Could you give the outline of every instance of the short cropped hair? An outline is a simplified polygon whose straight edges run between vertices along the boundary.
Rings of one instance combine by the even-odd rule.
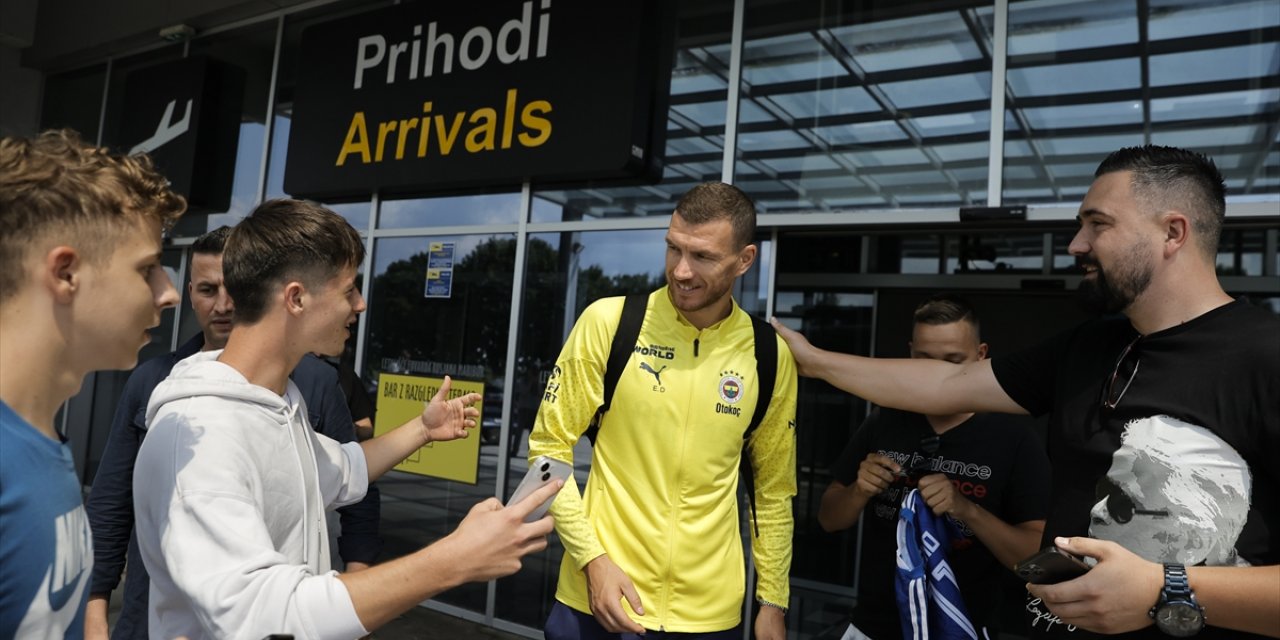
[[[191,246],[191,254],[218,255],[223,254],[226,243],[232,231],[232,227],[224,225],[199,236]]]
[[[18,292],[26,275],[23,263],[29,250],[47,242],[72,245],[86,261],[101,265],[113,255],[117,240],[139,223],[153,221],[166,232],[186,209],[186,199],[170,190],[168,180],[157,171],[147,154],[124,155],[84,142],[76,132],[64,129],[47,131],[33,138],[7,137],[0,139],[0,267],[0,303]]]
[[[935,325],[944,325],[962,321],[968,322],[972,325],[976,339],[981,343],[980,324],[979,319],[971,304],[964,298],[955,294],[944,293],[934,295],[918,306],[914,311],[913,318],[915,324]]]
[[[1212,159],[1204,155],[1180,148],[1151,145],[1123,148],[1110,154],[1099,166],[1094,177],[1121,171],[1132,172],[1131,185],[1134,196],[1150,214],[1173,208],[1187,214],[1199,239],[1199,246],[1211,257],[1216,256],[1225,210],[1226,189],[1223,177]]]
[[[225,285],[236,306],[236,322],[250,324],[262,319],[266,312],[269,297],[275,289],[290,281],[298,280],[310,287],[318,286],[338,275],[343,269],[360,265],[366,253],[359,235],[344,218],[315,202],[290,199],[276,199],[264,202],[232,230],[223,253],[223,272]]]
[[[756,211],[754,203],[745,193],[735,186],[719,182],[708,182],[697,185],[684,194],[677,203],[676,213],[687,222],[696,225],[726,218],[732,226],[736,248],[740,249],[753,242],[756,228]]]

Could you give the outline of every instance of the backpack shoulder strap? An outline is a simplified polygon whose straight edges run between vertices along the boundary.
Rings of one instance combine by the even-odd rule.
[[[759,385],[756,405],[751,421],[743,435],[743,448],[740,473],[749,502],[754,530],[758,538],[759,534],[756,512],[754,469],[751,463],[748,442],[751,435],[762,421],[770,404],[776,383],[777,357],[776,333],[770,324],[751,315],[754,337],[754,348]]]
[[[638,339],[646,310],[649,294],[645,293],[633,293],[625,297],[619,323],[614,333],[603,379],[603,398],[585,434],[593,445],[598,434],[601,418],[610,408],[613,395],[622,373]]]
[[[759,384],[759,394],[753,416],[744,434],[744,439],[748,438],[763,420],[775,389],[778,357],[776,333],[770,324],[752,315],[751,318],[754,334],[754,348]]]

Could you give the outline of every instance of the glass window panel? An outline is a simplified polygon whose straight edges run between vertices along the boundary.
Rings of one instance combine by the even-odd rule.
[[[1152,143],[1164,145],[1200,149],[1221,149],[1236,146],[1247,145],[1253,142],[1258,136],[1262,129],[1260,125],[1253,126],[1221,127],[1167,132],[1155,131],[1152,135]]]
[[[494,495],[500,445],[484,430],[500,419],[507,350],[516,243],[513,233],[484,235],[407,237],[378,239],[374,245],[372,289],[370,296],[362,378],[376,385],[381,373],[429,371],[484,383],[486,388],[477,485],[472,485],[394,471],[381,478],[383,558],[393,558],[410,553],[451,532],[474,504]],[[456,250],[450,298],[424,298],[428,243],[434,241],[454,242]],[[435,599],[473,611],[483,613],[487,586],[476,582],[443,592]]]
[[[897,203],[906,206],[943,206],[956,205],[963,202],[967,204],[971,201],[961,200],[961,195],[951,190],[938,190],[934,191],[916,190],[896,197]]]
[[[1064,163],[1051,165],[1049,168],[1053,175],[1060,177],[1084,177],[1092,180],[1097,168],[1097,163]]]
[[[1136,3],[1106,1],[1081,2],[1077,0],[1038,0],[1010,3],[1008,50],[1011,56],[1044,53],[1052,53],[1136,42],[1138,37],[1138,22],[1136,14]]]
[[[1036,96],[1063,95],[1136,88],[1140,86],[1140,64],[1137,57],[1099,61],[1010,68],[1008,72],[1008,83],[1015,96],[1022,98]]]
[[[778,149],[796,149],[809,147],[808,141],[793,131],[787,130],[784,131],[744,132],[739,134],[738,141],[741,149],[746,152]]]
[[[958,11],[939,11],[935,13],[925,13],[898,19],[874,21],[833,29],[833,33],[850,52],[861,68],[870,73],[934,65],[940,60],[951,61],[976,60],[982,58],[982,52],[974,41]]]
[[[773,159],[763,159],[756,161],[772,170],[779,172],[797,172],[802,173],[816,171],[838,170],[841,166],[825,154],[811,153],[803,156]]]
[[[986,133],[989,129],[989,111],[984,111],[961,113],[915,118],[910,120],[918,132],[926,138],[976,133]]]
[[[862,144],[885,141],[906,139],[906,134],[897,122],[887,120],[877,122],[861,123],[817,128],[812,131],[826,142],[833,145]]]
[[[849,162],[858,166],[871,167],[928,164],[929,160],[922,150],[914,147],[910,148],[876,150],[859,153],[841,154]]]
[[[503,193],[415,199],[388,200],[382,201],[378,228],[407,228],[431,226],[448,226],[502,224],[514,224],[518,222],[520,193]]]
[[[1213,156],[1224,173],[1231,198],[1244,194],[1276,194],[1271,178],[1280,176],[1280,167],[1262,160],[1276,145],[1264,132],[1280,111],[1280,90],[1257,82],[1280,75],[1280,38],[1275,33],[1280,17],[1274,2],[1259,0],[1152,0],[1146,13],[1134,14],[1141,3],[1048,0],[1010,3],[1011,55],[1034,53],[1045,66],[1024,66],[1028,60],[1015,60],[1008,79],[1015,96],[1006,115],[1005,157],[1009,159],[1032,158],[1034,176],[1021,175],[1018,162],[1006,162],[1004,202],[1012,204],[1024,196],[1043,201],[1071,200],[1088,187],[1086,166],[1095,164],[1120,147],[1149,143],[1187,147]],[[1058,34],[1088,31],[1098,19],[1109,24],[1132,23],[1145,29],[1114,31],[1114,45],[1131,45],[1139,51],[1138,31],[1147,31],[1153,40],[1163,41],[1150,60],[1150,87],[1141,86],[1138,58],[1091,61],[1073,53],[1069,35],[1053,43]],[[1034,96],[1065,96],[1060,105],[1041,99],[1032,107],[1019,109],[1019,99]],[[1133,97],[1118,101],[1113,93],[1106,102],[1090,99],[1099,91],[1120,91]],[[1031,48],[1019,44],[1023,29],[1042,44]],[[1242,79],[1259,88],[1241,91]],[[1154,88],[1150,100],[1143,103],[1144,90]],[[1029,183],[1036,178],[1050,183],[1039,187]]]
[[[1248,230],[1225,230],[1220,238],[1216,262],[1218,274],[1236,276],[1263,276],[1263,262],[1265,251],[1265,231],[1260,229]]]
[[[990,99],[991,80],[989,70],[974,74],[956,75],[886,83],[880,86],[894,106],[903,109],[957,102]]]
[[[744,91],[743,112],[748,114],[754,105],[784,110],[791,120],[771,119],[770,137],[762,137],[757,127],[744,126],[738,130],[739,159],[735,166],[736,182],[771,212],[860,207],[896,207],[909,203],[969,202],[972,194],[960,184],[987,169],[985,144],[962,146],[986,139],[990,124],[989,112],[949,105],[990,101],[990,66],[983,54],[991,33],[974,33],[968,25],[979,25],[990,16],[991,5],[961,7],[954,3],[924,2],[873,12],[841,5],[788,15],[768,0],[750,0],[746,6],[743,63],[744,77],[783,81],[782,72],[790,74],[787,94],[771,94],[758,83]],[[931,153],[930,141],[949,137],[947,153]],[[802,159],[829,154],[834,160],[816,167]],[[966,162],[962,179],[949,172],[953,162]],[[773,168],[783,175],[757,177],[753,172]],[[878,168],[853,175],[842,167]],[[902,111],[935,107],[917,116]],[[884,114],[863,122],[860,114]],[[985,174],[974,181],[985,188]],[[768,98],[751,97],[753,91],[764,93]],[[791,89],[812,82],[805,90]]]
[[[948,169],[948,173],[963,185],[981,186],[985,188],[988,174],[986,165],[978,167],[955,167]]]
[[[743,79],[748,86],[762,86],[770,84],[803,80],[813,80],[838,73],[838,64],[823,47],[813,34],[803,32],[777,37],[764,38],[748,50],[744,50]]]
[[[1124,124],[1131,125],[1142,125],[1142,102],[1119,102],[1048,107],[1023,109],[1022,112],[1033,129],[1054,129]]]
[[[671,81],[671,92],[672,96],[697,92],[723,90],[728,86],[724,78],[708,69],[685,49],[677,52],[676,58]]]
[[[961,144],[933,146],[933,151],[941,160],[948,163],[966,160],[986,159],[990,152],[990,146],[987,141]]]
[[[1181,85],[1202,82],[1216,82],[1240,78],[1271,78],[1280,73],[1280,44],[1272,42],[1252,45],[1151,56],[1150,61],[1151,86]]]
[[[535,223],[653,215],[669,216],[677,199],[695,183],[720,179],[723,148],[722,128],[725,124],[727,91],[709,97],[699,94],[697,102],[681,102],[678,96],[673,96],[669,120],[679,125],[679,130],[668,133],[665,154],[666,162],[660,183],[636,187],[615,187],[608,183],[577,185],[568,188],[536,189],[531,221]],[[677,78],[714,74],[703,60],[713,61],[718,73],[727,69],[733,3],[728,0],[691,0],[677,3],[677,35],[673,87]],[[775,116],[750,102],[744,102],[740,111],[740,122],[748,123],[776,121]]]
[[[669,136],[667,146],[668,157],[689,154],[721,154],[722,150],[721,146],[716,145],[701,137],[688,136],[684,137],[673,137]]]
[[[910,172],[888,173],[876,173],[871,177],[880,186],[901,186],[936,185],[947,182],[942,173],[938,171],[912,171]]]
[[[880,110],[880,106],[863,87],[846,87],[824,92],[811,92],[771,95],[770,99],[796,118],[823,117],[835,115],[874,112]]]
[[[1280,26],[1280,11],[1273,0],[1151,0],[1150,5],[1151,15],[1149,29],[1151,40],[1158,40],[1227,32],[1243,28],[1258,29]]]
[[[1261,115],[1280,104],[1280,90],[1270,89],[1268,90],[1229,92],[1210,94],[1197,94],[1155,99],[1151,101],[1151,115],[1153,122],[1184,120],[1229,118]]]
[[[703,126],[723,126],[725,122],[725,102],[710,102],[704,103],[673,105],[671,110]]]
[[[1055,138],[1043,138],[1039,143],[1047,156],[1054,156],[1089,154],[1097,155],[1100,162],[1107,155],[1121,147],[1130,147],[1142,145],[1142,132],[1135,131],[1131,133],[1121,133],[1114,136],[1079,136]]]
[[[1041,173],[1037,171],[1037,168],[1024,164],[1012,164],[1006,167],[1005,175],[1006,179],[1015,180],[1028,180],[1035,179],[1041,176]]]

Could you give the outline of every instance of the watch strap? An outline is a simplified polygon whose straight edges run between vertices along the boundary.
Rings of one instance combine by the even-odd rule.
[[[1186,601],[1195,602],[1193,593],[1190,587],[1186,570],[1184,565],[1180,563],[1164,563],[1164,586],[1162,592],[1162,601]]]

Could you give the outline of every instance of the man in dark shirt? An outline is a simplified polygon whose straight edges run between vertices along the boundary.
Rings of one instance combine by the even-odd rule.
[[[859,428],[832,469],[834,479],[824,492],[818,518],[825,531],[840,531],[863,521],[863,535],[859,563],[862,586],[845,639],[889,640],[904,637],[894,593],[896,540],[899,504],[907,490],[918,487],[927,505],[937,514],[955,519],[963,536],[953,540],[947,553],[971,623],[978,630],[996,628],[1004,572],[1039,548],[1049,497],[1049,466],[1043,446],[1018,418],[996,414],[925,415],[889,409],[877,409]],[[943,294],[931,298],[915,309],[910,353],[912,358],[941,360],[959,365],[985,359],[989,345],[981,341],[978,317],[968,302],[959,296]]]
[[[864,358],[814,349],[801,335],[775,324],[790,345],[803,374],[821,378],[880,405],[926,413],[970,411],[1049,414],[1048,447],[1053,460],[1053,499],[1046,525],[1046,542],[1097,562],[1084,576],[1058,584],[1029,586],[1032,632],[1086,637],[1087,631],[1159,638],[1164,634],[1236,639],[1249,633],[1280,637],[1280,508],[1280,478],[1274,470],[1280,451],[1280,318],[1227,295],[1216,277],[1216,254],[1225,208],[1225,184],[1212,160],[1177,148],[1146,146],[1118,150],[1102,162],[1079,210],[1080,229],[1068,248],[1085,271],[1082,289],[1104,312],[1124,314],[1092,321],[1018,354],[969,364]]]
[[[191,247],[189,298],[201,331],[176,351],[145,362],[131,374],[114,417],[108,442],[86,506],[92,530],[95,559],[86,614],[86,636],[105,640],[107,636],[109,595],[118,585],[128,560],[122,609],[111,635],[114,639],[148,638],[148,577],[138,549],[134,525],[132,479],[135,460],[145,434],[145,412],[153,389],[164,380],[177,362],[197,352],[224,348],[231,330],[235,307],[223,284],[222,251],[231,229],[225,226],[200,236]],[[340,442],[355,441],[355,427],[334,370],[315,356],[305,357],[290,376],[303,394],[313,429]],[[371,484],[363,501],[339,509],[341,532],[336,549],[348,572],[366,568],[376,560],[382,544],[379,536],[380,498],[376,485]]]

